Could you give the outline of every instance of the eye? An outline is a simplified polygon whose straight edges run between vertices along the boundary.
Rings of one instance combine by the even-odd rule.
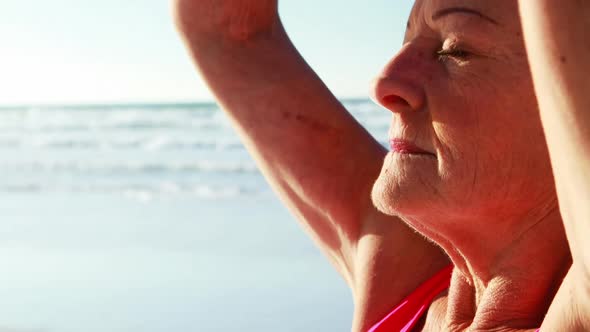
[[[469,52],[454,46],[451,47],[447,47],[440,50],[436,52],[436,56],[437,55],[439,59],[444,60],[450,58],[452,58],[460,60],[466,60],[469,56],[473,55]]]

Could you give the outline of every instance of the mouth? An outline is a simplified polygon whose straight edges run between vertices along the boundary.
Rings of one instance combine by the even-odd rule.
[[[424,155],[431,156],[435,157],[435,154],[427,151],[418,147],[412,143],[408,141],[401,139],[390,139],[390,147],[392,152],[400,154],[413,155]]]

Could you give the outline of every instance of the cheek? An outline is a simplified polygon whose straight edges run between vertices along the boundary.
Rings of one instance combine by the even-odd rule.
[[[434,131],[439,142],[440,169],[442,192],[457,204],[477,209],[484,209],[488,207],[492,211],[512,205],[512,202],[523,200],[547,190],[547,178],[551,179],[550,166],[536,103],[532,90],[523,89],[519,91],[515,85],[509,89],[493,89],[489,87],[478,89],[464,89],[465,96],[458,103],[446,104],[445,112],[440,111],[433,123]]]

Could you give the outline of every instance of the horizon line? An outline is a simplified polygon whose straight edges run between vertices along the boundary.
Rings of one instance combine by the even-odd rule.
[[[178,108],[200,106],[216,105],[218,102],[213,99],[209,100],[177,101],[178,102],[170,101],[139,101],[117,102],[98,102],[52,103],[26,103],[4,104],[0,104],[0,110],[13,110],[36,109],[55,109],[59,108],[64,109],[87,109],[118,108],[122,109],[129,108],[139,108],[143,107],[158,108],[163,108],[173,106]],[[338,100],[342,102],[350,102],[371,100],[368,96],[366,97],[337,97]]]

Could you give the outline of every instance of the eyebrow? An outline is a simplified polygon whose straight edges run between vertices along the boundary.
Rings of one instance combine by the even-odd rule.
[[[497,21],[487,16],[476,10],[468,8],[460,7],[453,7],[444,9],[438,11],[433,14],[432,19],[434,21],[451,14],[455,14],[457,13],[464,14],[468,14],[477,16],[495,25],[500,25]]]

